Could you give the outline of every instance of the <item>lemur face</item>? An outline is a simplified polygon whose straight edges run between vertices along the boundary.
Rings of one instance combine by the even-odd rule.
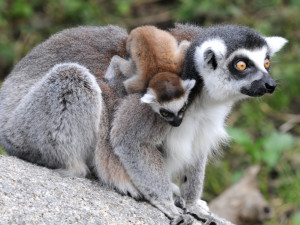
[[[188,98],[188,94],[185,93],[182,97],[166,102],[159,103],[157,100],[155,95],[149,91],[143,96],[144,97],[140,100],[144,103],[145,103],[149,104],[153,111],[158,114],[171,125],[175,127],[179,127],[181,123],[186,109],[186,106]]]
[[[182,94],[175,96],[170,95],[175,92],[170,90],[168,87],[160,91],[164,91],[166,95],[169,95],[168,99],[161,100],[159,96],[163,93],[155,93],[155,90],[148,88],[147,93],[141,98],[141,102],[145,104],[149,104],[153,111],[158,114],[171,125],[175,127],[181,126],[180,125],[184,116],[185,111],[187,107],[188,98],[190,91],[195,85],[195,80],[187,80],[181,81],[179,86],[172,86],[176,89],[179,88],[183,89]]]
[[[270,77],[271,56],[282,48],[287,41],[286,39],[279,37],[273,37],[267,38],[263,37],[253,30],[244,27],[234,26],[227,26],[228,30],[221,27],[212,32],[212,37],[207,38],[194,45],[194,57],[195,69],[201,77],[204,83],[203,88],[213,99],[223,101],[227,99],[233,99],[238,100],[248,96],[255,97],[260,97],[267,93],[273,93],[276,87],[276,82]]]
[[[187,107],[187,98],[183,97],[184,98],[174,100],[170,102],[161,104],[162,105],[156,105],[155,108],[151,108],[154,110],[159,112],[159,115],[171,125],[175,127],[177,127],[181,124],[184,114],[185,111]]]
[[[263,48],[255,50],[250,51],[245,49],[241,49],[234,52],[230,57],[227,63],[228,70],[230,71],[232,77],[236,82],[242,94],[254,97],[258,97],[262,96],[266,93],[273,93],[276,87],[276,83],[271,77],[269,73],[270,67],[270,53],[267,51],[267,47],[263,47]],[[237,81],[242,80],[246,81],[244,84]]]

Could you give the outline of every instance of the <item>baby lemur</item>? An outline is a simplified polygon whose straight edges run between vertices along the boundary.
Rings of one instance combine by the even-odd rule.
[[[131,31],[127,39],[126,48],[127,52],[130,56],[130,60],[126,60],[118,56],[114,56],[111,61],[111,65],[108,70],[116,69],[120,69],[124,75],[130,78],[125,81],[124,84],[127,93],[131,93],[144,92],[153,76],[158,73],[162,72],[166,72],[178,74],[182,72],[185,53],[190,44],[188,41],[182,41],[179,46],[176,40],[169,32],[161,30],[153,26],[141,26]],[[106,77],[109,79],[114,74],[111,71],[107,73],[110,77]]]

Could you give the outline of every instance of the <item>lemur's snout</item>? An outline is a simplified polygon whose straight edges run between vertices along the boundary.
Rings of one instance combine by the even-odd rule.
[[[265,86],[267,93],[273,93],[277,85],[276,84],[274,80],[273,79],[269,79],[265,84]]]
[[[254,97],[258,97],[262,96],[267,93],[273,93],[276,87],[276,83],[269,74],[265,73],[267,74],[263,74],[263,76],[260,80],[256,80],[252,82],[250,86],[244,87],[241,88],[241,93]]]
[[[182,118],[176,117],[171,121],[169,121],[169,124],[175,127],[179,127],[182,121]]]

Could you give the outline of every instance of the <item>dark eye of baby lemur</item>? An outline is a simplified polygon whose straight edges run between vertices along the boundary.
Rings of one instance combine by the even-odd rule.
[[[174,117],[174,113],[171,112],[165,109],[160,109],[160,113],[163,117],[167,118],[171,118]]]
[[[174,113],[162,108],[160,110],[161,117],[162,116],[165,118],[171,119],[176,116]],[[178,115],[182,115],[185,111],[187,109],[187,105],[186,104],[179,110]]]
[[[180,110],[179,112],[182,113],[186,111],[187,107],[186,103]]]

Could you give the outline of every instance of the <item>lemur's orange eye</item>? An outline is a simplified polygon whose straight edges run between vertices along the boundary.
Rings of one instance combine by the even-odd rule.
[[[236,64],[236,68],[240,71],[244,71],[246,68],[247,67],[245,62],[243,61],[238,61]]]
[[[264,65],[267,70],[270,66],[270,60],[269,59],[265,59]]]

